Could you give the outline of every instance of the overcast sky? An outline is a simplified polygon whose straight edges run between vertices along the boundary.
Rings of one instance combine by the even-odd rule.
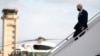
[[[79,3],[83,4],[84,9],[86,9],[88,11],[89,15],[89,19],[98,12],[100,11],[100,0],[0,0],[0,12],[4,8],[17,8],[19,10],[18,15],[19,16],[18,23],[18,31],[17,29],[18,36],[17,40],[19,41],[31,39],[35,39],[40,36],[42,36],[46,38],[53,39],[63,39],[73,32],[74,30],[73,28],[77,21],[77,15],[78,13],[76,9],[76,5]],[[0,44],[1,46],[2,34],[2,20],[0,20]],[[0,13],[0,17],[2,16],[2,12],[1,12]]]

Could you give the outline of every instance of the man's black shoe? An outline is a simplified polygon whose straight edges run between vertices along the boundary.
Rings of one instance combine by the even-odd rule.
[[[85,33],[86,32],[84,32],[80,34],[79,37],[83,36]]]
[[[74,39],[74,40],[78,40],[78,37]]]

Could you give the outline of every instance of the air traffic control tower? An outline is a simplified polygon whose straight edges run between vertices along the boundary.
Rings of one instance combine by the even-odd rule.
[[[3,21],[3,30],[2,28],[3,32],[2,36],[3,34],[2,39],[2,44],[3,48],[2,46],[3,56],[8,56],[12,53],[11,52],[15,50],[16,46],[16,42],[17,34],[16,35],[17,29],[17,18],[18,20],[17,12],[19,12],[15,9],[3,9],[2,12],[3,12],[3,16],[1,17]]]

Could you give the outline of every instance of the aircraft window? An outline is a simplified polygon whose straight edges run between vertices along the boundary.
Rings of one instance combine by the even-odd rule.
[[[48,50],[53,48],[53,47],[42,45],[34,45],[33,48],[37,50]]]

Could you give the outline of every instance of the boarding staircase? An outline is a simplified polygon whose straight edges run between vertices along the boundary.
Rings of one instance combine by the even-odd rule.
[[[85,29],[83,32],[85,31],[86,33],[81,37],[79,37],[82,32],[77,36],[79,39],[75,41],[73,37],[72,38],[73,34],[73,33],[66,38],[62,41],[54,48],[46,55],[49,56],[100,56],[99,54],[100,52],[100,12],[98,13],[94,16],[88,21],[88,29]]]

